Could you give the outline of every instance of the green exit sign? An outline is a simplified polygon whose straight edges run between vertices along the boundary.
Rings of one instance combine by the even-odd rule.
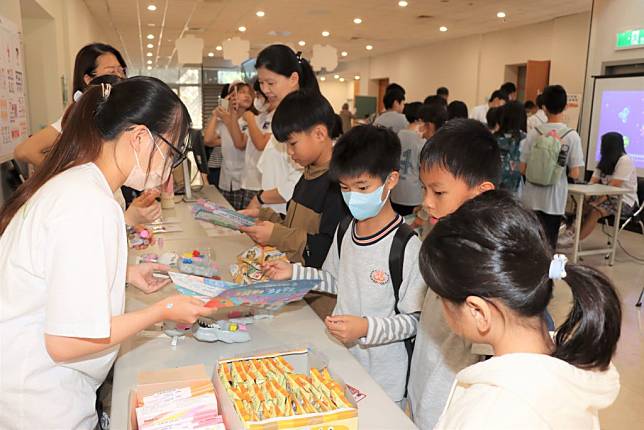
[[[626,49],[644,47],[644,27],[643,29],[639,29],[622,32],[617,34],[616,49]]]

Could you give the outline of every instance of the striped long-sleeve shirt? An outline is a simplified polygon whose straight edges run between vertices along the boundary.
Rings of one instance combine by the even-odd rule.
[[[403,270],[403,280],[400,289],[398,306],[400,313],[396,314],[394,309],[395,301],[389,268],[389,253],[396,229],[403,220],[398,216],[380,232],[370,237],[360,238],[355,234],[353,222],[343,239],[341,255],[339,259],[336,236],[321,270],[294,264],[293,279],[319,279],[323,281],[316,290],[338,295],[337,305],[332,314],[362,316],[368,320],[368,334],[349,348],[352,353],[394,401],[400,401],[404,396],[408,359],[403,340],[415,336],[426,289],[418,268],[418,254],[421,243],[417,237],[412,237],[406,246]]]

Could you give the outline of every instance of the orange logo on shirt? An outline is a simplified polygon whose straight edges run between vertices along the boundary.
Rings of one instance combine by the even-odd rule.
[[[389,274],[381,270],[376,269],[371,272],[370,277],[370,278],[373,282],[377,284],[382,285],[386,284],[389,280]]]

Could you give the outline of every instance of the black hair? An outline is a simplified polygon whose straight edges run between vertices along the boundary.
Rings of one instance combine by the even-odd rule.
[[[441,86],[443,87],[439,87],[436,91],[436,95],[443,96],[449,96],[449,91],[447,87]]]
[[[508,100],[508,96],[504,91],[500,90],[495,90],[491,95],[489,99],[490,103],[491,102],[495,99],[501,99],[507,102]]]
[[[542,93],[536,96],[535,103],[539,109],[542,109],[544,106],[544,102]]]
[[[499,123],[501,108],[489,108],[486,114],[486,122],[489,129],[491,130],[495,129],[498,124],[499,126]]]
[[[77,54],[75,59],[73,79],[72,90],[72,94],[78,91],[84,92],[87,87],[84,78],[85,75],[95,78],[98,57],[105,54],[110,53],[114,55],[126,74],[127,67],[126,63],[121,54],[118,50],[110,45],[102,43],[92,43],[81,48]]]
[[[527,132],[527,115],[524,107],[519,101],[512,101],[500,107],[499,122],[499,127],[500,125],[499,133],[510,133],[519,135],[520,131]]]
[[[298,78],[299,88],[311,90],[319,92],[319,85],[315,74],[308,61],[301,56],[301,52],[295,53],[290,47],[280,44],[274,44],[265,48],[258,54],[255,65],[256,69],[264,68],[288,78],[294,73],[298,73]]]
[[[448,114],[446,108],[441,104],[425,104],[418,110],[418,118],[425,123],[430,123],[434,124],[436,130],[442,127],[448,118]]]
[[[260,94],[264,99],[265,101],[267,98],[266,96],[261,89],[260,82],[259,84],[259,79],[255,79],[252,85],[252,89],[254,90],[256,94]]]
[[[393,88],[386,91],[383,98],[383,102],[385,109],[392,109],[394,102],[402,103],[405,99],[405,93],[399,89]]]
[[[511,82],[505,82],[500,88],[500,90],[504,92],[508,95],[517,92],[517,89],[515,84]]]
[[[403,109],[403,113],[409,123],[415,122],[419,119],[418,114],[420,107],[421,109],[422,103],[420,102],[409,102],[411,103],[406,103]]]
[[[438,104],[443,106],[447,106],[447,102],[444,98],[439,95],[430,95],[425,98],[423,103],[427,105],[434,104]]]
[[[394,89],[399,91],[402,92],[403,95],[406,95],[406,90],[400,85],[396,83],[392,83],[388,85],[385,90],[385,93],[390,90]]]
[[[564,88],[560,85],[551,85],[544,88],[542,95],[543,99],[543,103],[549,113],[555,115],[563,112],[567,104],[567,94]]]
[[[223,99],[227,97],[229,93],[230,89],[230,84],[224,84],[221,89],[220,94],[220,98]]]
[[[453,119],[440,128],[424,146],[420,155],[420,168],[428,170],[435,167],[443,168],[455,177],[463,180],[471,189],[487,181],[498,184],[501,174],[501,161],[500,150],[496,140],[484,124],[476,120],[470,119]]]
[[[419,261],[421,273],[427,285],[441,298],[460,305],[471,296],[499,302],[521,318],[542,317],[552,296],[553,282],[549,277],[549,268],[553,255],[545,234],[534,213],[526,208],[504,191],[488,191],[465,203],[455,212],[442,219],[431,231],[421,246]],[[570,264],[565,267],[567,274],[565,280],[572,292],[573,301],[572,308],[566,320],[557,331],[553,356],[580,368],[605,370],[609,365],[620,336],[621,310],[619,298],[610,280],[596,269],[586,266]]]
[[[84,91],[93,86],[99,86],[102,84],[107,84],[114,85],[118,83],[124,79],[120,77],[115,75],[102,75],[96,77],[91,80],[87,86]],[[64,113],[61,120],[61,128],[64,128],[66,124],[72,109],[68,107]],[[76,104],[76,101],[73,101],[72,104]]]
[[[598,170],[605,175],[613,175],[618,160],[626,153],[624,146],[624,140],[622,134],[615,132],[608,132],[601,136],[600,159],[599,163],[596,165]]]
[[[307,132],[317,125],[325,125],[328,135],[331,136],[335,123],[335,115],[332,107],[326,98],[317,92],[304,90],[298,90],[287,95],[278,106],[275,111],[271,125],[274,137],[280,142],[286,142],[292,133]]]
[[[352,128],[339,139],[333,149],[332,158],[330,165],[330,175],[337,180],[356,177],[364,173],[379,178],[384,182],[391,172],[400,170],[401,145],[399,139],[395,133],[387,128],[370,125],[359,125]]]
[[[524,103],[524,109],[527,110],[531,110],[537,107],[537,106],[533,101],[529,100]]]
[[[339,114],[335,113],[334,112],[334,117],[335,119],[333,129],[332,129],[330,134],[330,138],[334,140],[338,139],[343,133],[342,122],[342,118]]]
[[[448,114],[448,120],[456,118],[461,118],[468,119],[468,110],[467,106],[464,102],[456,100],[449,103],[447,108]]]

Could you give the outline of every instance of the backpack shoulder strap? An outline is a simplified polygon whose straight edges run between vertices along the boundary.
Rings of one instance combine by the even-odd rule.
[[[564,138],[569,134],[574,131],[572,128],[568,128],[560,137],[560,139],[563,139]]]
[[[534,127],[535,131],[540,135],[543,135],[543,132],[538,128],[540,127]]]
[[[403,222],[396,230],[390,250],[389,257],[389,268],[393,289],[395,301],[395,313],[399,314],[398,304],[400,288],[402,284],[405,248],[411,237],[416,235],[416,232],[407,224]]]
[[[338,254],[338,257],[340,257],[343,238],[353,219],[353,218],[350,214],[339,221],[336,233],[336,238]]]

